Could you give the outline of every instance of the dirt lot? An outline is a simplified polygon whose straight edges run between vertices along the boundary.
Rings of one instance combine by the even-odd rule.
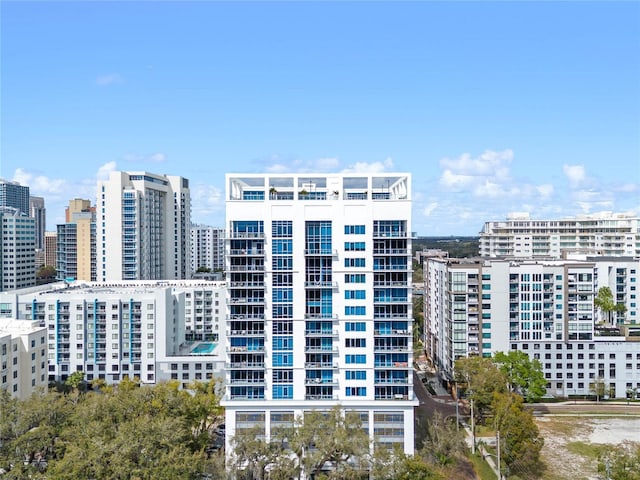
[[[542,478],[546,480],[596,480],[600,478],[597,473],[597,455],[600,447],[607,444],[616,444],[626,441],[640,442],[640,417],[630,417],[624,418],[556,416],[536,417],[537,424],[545,441],[542,455],[547,468]]]

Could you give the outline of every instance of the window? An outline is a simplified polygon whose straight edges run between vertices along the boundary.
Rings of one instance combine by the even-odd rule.
[[[348,268],[351,267],[365,267],[366,265],[365,258],[345,258],[344,262],[344,266]]]
[[[366,275],[364,274],[345,274],[345,283],[365,283],[366,279]]]
[[[365,242],[345,242],[344,247],[345,251],[365,251]]]
[[[293,398],[293,385],[273,385],[273,399],[289,399]]]
[[[345,225],[344,229],[344,233],[347,234],[365,234],[365,225]]]
[[[345,306],[345,315],[350,316],[362,316],[366,315],[366,307],[364,306]]]
[[[345,290],[345,299],[357,299],[362,300],[366,299],[366,291],[364,290]]]
[[[351,354],[349,354],[345,356],[347,365],[348,364],[362,364],[366,363],[366,355],[362,354],[355,355]]]
[[[364,370],[347,370],[345,374],[346,376],[346,380],[366,380],[366,371]]]
[[[366,329],[366,323],[364,322],[346,322],[345,325],[345,330],[348,331],[355,331],[364,332]]]
[[[273,353],[273,367],[286,366],[293,366],[293,357],[292,353]]]
[[[366,347],[366,339],[362,338],[346,338],[345,341],[345,347],[352,348],[362,348]]]
[[[366,396],[366,387],[347,387],[346,390],[346,396]]]

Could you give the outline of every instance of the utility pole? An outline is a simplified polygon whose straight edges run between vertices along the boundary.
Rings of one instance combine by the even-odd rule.
[[[475,434],[474,413],[474,401],[472,397],[471,399],[471,420],[472,440],[472,454],[476,454],[476,445]]]
[[[502,480],[501,469],[501,455],[500,436],[500,432],[498,429],[496,432],[497,459],[498,480]]]

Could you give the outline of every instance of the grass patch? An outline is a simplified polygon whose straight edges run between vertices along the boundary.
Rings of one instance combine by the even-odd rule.
[[[484,437],[495,436],[495,431],[493,428],[483,425],[476,424],[475,427],[475,432],[477,437]]]
[[[476,454],[469,454],[468,458],[473,465],[474,469],[478,476],[482,480],[497,480],[497,476],[488,464],[480,455]]]
[[[579,441],[567,443],[566,448],[569,452],[579,455],[586,458],[594,460],[598,458],[603,451],[610,449],[610,446],[603,445],[599,444],[591,444]]]
[[[555,436],[559,436],[570,437],[575,436],[578,430],[584,430],[586,426],[572,418],[562,417],[544,417],[544,420],[539,421],[537,424],[541,431],[545,431]]]

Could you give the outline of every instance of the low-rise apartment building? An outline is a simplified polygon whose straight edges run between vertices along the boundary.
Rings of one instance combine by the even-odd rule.
[[[21,399],[26,399],[38,389],[47,390],[47,353],[46,328],[38,326],[38,322],[18,320],[10,318],[0,318],[0,359],[1,363],[0,378],[0,387],[8,392],[14,397]],[[5,311],[7,306],[0,302],[0,310]]]
[[[100,378],[108,383],[116,383],[126,378],[139,378],[142,384],[153,384],[168,379],[179,380],[185,388],[192,380],[204,380],[223,376],[225,338],[223,327],[226,316],[226,288],[223,282],[180,281],[152,281],[62,283],[3,293],[0,300],[5,306],[6,314],[20,319],[36,321],[46,329],[48,352],[48,381],[65,381],[74,371],[82,371],[89,382]]]

